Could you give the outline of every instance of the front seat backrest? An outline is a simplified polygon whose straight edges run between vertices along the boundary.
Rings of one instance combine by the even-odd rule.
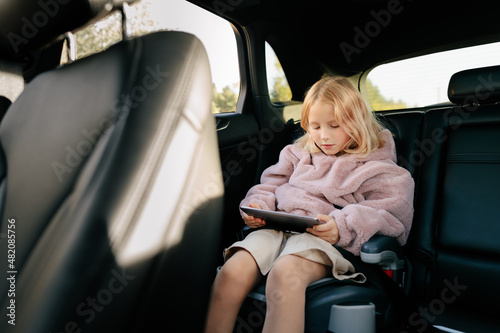
[[[160,32],[116,44],[106,51],[36,77],[11,107],[0,127],[0,139],[5,153],[7,170],[1,226],[2,234],[8,234],[9,224],[15,223],[16,261],[10,269],[2,259],[1,271],[15,271],[15,326],[4,320],[0,321],[1,332],[58,332],[62,331],[107,332],[146,331],[148,322],[154,322],[156,316],[171,322],[170,327],[183,324],[186,331],[198,331],[203,323],[206,304],[217,258],[222,186],[214,122],[211,112],[211,76],[206,52],[200,41],[192,35],[179,32]],[[10,299],[8,292],[11,281],[0,279],[1,318],[8,318]],[[7,253],[7,238],[2,238],[1,253]],[[186,288],[196,295],[196,300],[186,297]],[[187,316],[187,308],[191,309],[188,322],[181,320]]]

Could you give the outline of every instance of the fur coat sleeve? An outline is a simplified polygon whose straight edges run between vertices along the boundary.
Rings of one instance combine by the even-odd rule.
[[[266,169],[261,176],[261,183],[252,187],[248,192],[246,198],[241,202],[240,206],[247,206],[251,203],[258,204],[262,209],[269,210],[278,210],[276,204],[276,197],[275,193],[276,189],[288,183],[291,176],[295,169],[295,162],[299,160],[294,154],[291,144],[281,151],[278,163]]]

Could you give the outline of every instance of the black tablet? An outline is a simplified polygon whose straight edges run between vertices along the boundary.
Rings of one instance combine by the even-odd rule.
[[[258,218],[265,220],[266,226],[274,229],[286,231],[306,232],[306,228],[311,227],[315,225],[324,223],[324,222],[314,217],[303,216],[284,212],[264,210],[245,206],[241,206],[240,209],[249,215]]]

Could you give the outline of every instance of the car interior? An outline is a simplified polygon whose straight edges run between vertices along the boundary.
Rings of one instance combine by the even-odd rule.
[[[237,103],[231,112],[213,113],[213,70],[204,43],[192,33],[181,31],[159,31],[132,37],[127,30],[128,10],[137,0],[4,0],[0,6],[0,71],[7,82],[0,82],[0,197],[1,227],[0,332],[202,332],[213,280],[223,262],[222,251],[248,233],[240,216],[239,204],[267,167],[277,162],[280,151],[301,135],[300,110],[306,90],[323,76],[345,75],[368,99],[368,75],[375,67],[404,59],[500,41],[499,4],[493,1],[367,0],[314,1],[246,0],[190,0],[186,2],[229,22],[235,37],[241,84]],[[377,235],[363,245],[360,257],[342,252],[368,280],[362,285],[327,277],[308,286],[306,297],[305,332],[333,332],[331,324],[333,306],[375,305],[376,332],[500,332],[499,306],[500,290],[499,196],[500,180],[500,62],[457,71],[446,81],[447,102],[375,111],[377,117],[394,135],[399,165],[407,169],[415,180],[414,217],[408,241],[403,247],[390,237]],[[62,64],[60,55],[73,50],[72,34],[114,13],[121,13],[123,31],[121,41],[98,53]],[[233,332],[262,332],[266,306],[264,284],[251,291],[242,307]],[[271,101],[266,68],[266,44],[273,47],[292,94],[288,101]],[[22,81],[22,91],[17,97],[6,94],[12,77]],[[299,116],[288,116],[290,110],[299,110]]]

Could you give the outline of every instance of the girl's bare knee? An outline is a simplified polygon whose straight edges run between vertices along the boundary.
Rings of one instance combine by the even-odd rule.
[[[294,292],[305,288],[307,284],[304,280],[303,272],[299,268],[301,258],[289,255],[288,255],[281,258],[275,262],[269,274],[267,283],[268,289],[275,290],[281,290],[281,292],[288,292],[286,291]]]
[[[283,291],[304,291],[310,283],[327,275],[328,269],[322,265],[294,255],[285,255],[275,262],[269,274],[267,285],[271,288],[278,288]]]
[[[244,250],[239,250],[232,256],[227,261],[222,267],[218,273],[216,279],[223,283],[246,286],[247,285],[253,285],[258,277],[259,275],[259,270],[257,265],[251,254]]]

